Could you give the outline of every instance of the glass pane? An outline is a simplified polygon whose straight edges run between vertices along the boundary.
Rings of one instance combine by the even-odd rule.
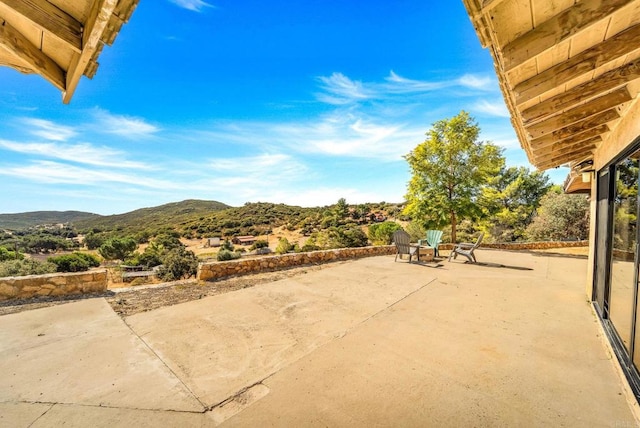
[[[614,199],[613,230],[613,244],[611,274],[611,289],[609,309],[610,319],[629,353],[630,352],[631,330],[633,320],[635,281],[635,257],[638,178],[638,161],[632,156],[616,165],[616,194]]]

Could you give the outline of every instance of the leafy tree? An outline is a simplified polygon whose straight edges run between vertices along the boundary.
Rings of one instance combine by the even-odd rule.
[[[57,269],[57,272],[77,272],[86,271],[92,267],[98,267],[100,264],[100,260],[95,256],[87,253],[76,252],[72,253],[48,258],[47,261],[56,265]]]
[[[416,242],[421,239],[425,239],[426,235],[426,229],[418,222],[410,221],[405,228],[405,230],[411,237],[411,242]]]
[[[456,227],[460,218],[469,217],[475,218],[481,216],[482,212],[477,202],[482,188],[490,178],[498,173],[505,163],[499,147],[491,143],[478,141],[480,129],[467,112],[463,111],[456,116],[435,122],[427,134],[428,138],[405,156],[413,175],[408,185],[406,213],[416,221],[420,221],[425,228],[441,228],[447,224],[451,224],[451,240],[456,241]]]
[[[132,238],[128,237],[129,238],[113,238],[106,241],[98,250],[99,254],[106,260],[125,260],[131,256],[137,247],[136,241]]]
[[[198,262],[197,256],[191,251],[186,250],[184,247],[178,247],[170,250],[167,253],[163,258],[163,263],[158,272],[158,276],[165,281],[172,281],[189,278],[197,274]]]
[[[537,214],[530,226],[526,229],[526,234],[530,240],[538,241],[545,240],[565,240],[572,239],[583,240],[588,238],[589,226],[589,203],[587,199],[584,195],[578,195],[564,194],[559,188],[555,188],[548,192],[541,200]]]
[[[90,250],[98,249],[104,242],[103,238],[96,234],[92,231],[89,231],[84,237],[84,245]]]
[[[368,238],[361,228],[357,227],[349,227],[344,226],[340,227],[332,227],[325,230],[313,233],[303,248],[328,249],[332,249],[354,247],[362,247],[368,245]]]
[[[536,171],[532,173],[527,167],[506,167],[498,174],[489,180],[488,184],[482,190],[482,195],[480,202],[489,217],[482,223],[482,227],[488,235],[501,242],[515,241],[523,238],[527,227],[532,221],[541,199],[551,187],[548,176],[543,172]]]
[[[392,238],[393,233],[398,230],[402,230],[402,228],[399,224],[392,221],[384,221],[386,222],[374,224],[369,227],[368,235],[369,239],[372,243],[382,245],[386,245],[391,244]]]
[[[241,254],[238,252],[231,251],[227,249],[221,248],[217,254],[217,260],[220,261],[226,261],[240,258]]]
[[[37,275],[51,273],[55,273],[57,269],[55,264],[47,262],[40,262],[34,259],[24,259],[22,260],[12,260],[0,262],[0,277],[15,276]]]

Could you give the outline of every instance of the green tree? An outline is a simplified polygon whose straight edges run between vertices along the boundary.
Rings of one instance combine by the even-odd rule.
[[[125,238],[113,238],[108,240],[103,244],[102,244],[98,250],[99,254],[106,260],[121,260],[123,261],[130,257],[137,248],[137,242],[132,238],[129,237]]]
[[[386,222],[374,224],[369,226],[368,235],[369,240],[374,244],[382,245],[386,245],[391,244],[392,238],[393,233],[398,230],[402,230],[402,228],[399,224],[392,221],[384,221]]]
[[[187,250],[183,247],[179,247],[169,250],[163,258],[163,263],[158,272],[158,276],[165,281],[173,281],[192,277],[197,274],[198,264],[198,257],[191,251]]]
[[[491,143],[478,141],[480,128],[467,112],[463,111],[456,116],[435,122],[427,135],[427,139],[404,157],[409,164],[412,174],[407,190],[405,212],[415,220],[420,221],[425,228],[441,228],[447,224],[451,224],[451,240],[456,243],[456,227],[459,219],[467,217],[476,218],[482,215],[478,201],[482,188],[492,176],[496,175],[504,165],[504,160],[499,147]]]
[[[50,273],[54,273],[58,270],[55,264],[47,262],[40,262],[34,259],[23,259],[21,260],[12,260],[0,262],[0,277],[15,276],[37,275]]]
[[[14,250],[10,250],[2,246],[0,246],[0,262],[10,260],[20,260],[24,258],[24,255]]]
[[[84,245],[90,250],[98,249],[104,242],[103,238],[96,234],[92,231],[89,231],[84,237]]]
[[[532,172],[526,167],[503,168],[501,172],[489,180],[487,186],[483,187],[480,203],[488,216],[482,223],[482,228],[495,240],[502,242],[516,241],[524,238],[525,231],[532,220],[543,196],[547,193],[551,186],[548,176],[543,172],[538,171]]]
[[[282,239],[281,237],[275,251],[278,254],[285,254],[293,250],[294,246],[285,238],[283,237]]]
[[[589,227],[589,203],[587,198],[583,195],[564,194],[558,187],[555,187],[544,196],[541,200],[537,215],[526,231],[527,237],[531,240],[537,241],[550,240],[567,240],[571,239],[582,240],[588,239]]]

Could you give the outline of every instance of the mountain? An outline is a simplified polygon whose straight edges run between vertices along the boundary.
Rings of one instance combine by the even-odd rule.
[[[135,234],[148,227],[154,230],[166,228],[173,229],[180,225],[211,214],[213,212],[227,209],[231,207],[218,201],[192,200],[185,200],[185,201],[170,203],[155,207],[144,208],[122,214],[91,218],[73,222],[76,229],[82,232],[92,230],[97,231],[116,231],[120,234]]]
[[[78,221],[94,219],[101,217],[97,214],[77,211],[37,211],[11,214],[0,214],[0,228],[10,230],[19,230],[28,228],[34,226],[49,224],[74,223]]]

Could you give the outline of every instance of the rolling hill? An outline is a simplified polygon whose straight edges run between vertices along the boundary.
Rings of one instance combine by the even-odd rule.
[[[101,217],[97,214],[77,211],[37,211],[11,214],[0,214],[0,228],[10,230],[20,230],[35,226],[49,224],[72,223],[79,221],[95,219]]]

